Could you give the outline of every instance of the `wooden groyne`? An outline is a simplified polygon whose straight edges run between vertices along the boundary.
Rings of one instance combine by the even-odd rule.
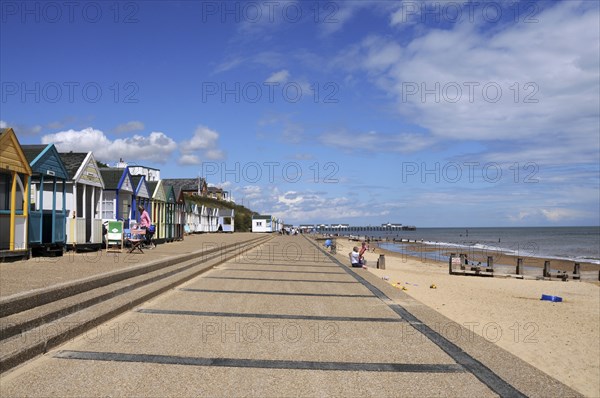
[[[551,260],[545,260],[543,268],[540,267],[541,275],[525,275],[523,263],[523,258],[517,257],[514,274],[508,273],[501,273],[495,272],[493,256],[487,256],[487,261],[484,265],[480,262],[475,263],[469,261],[466,254],[462,253],[451,253],[448,262],[450,275],[464,275],[488,277],[514,277],[520,279],[530,278],[534,279],[555,280],[567,281],[569,278],[581,281],[580,262],[573,262],[573,270],[571,274],[565,271],[551,272]],[[600,270],[597,277],[600,282]]]

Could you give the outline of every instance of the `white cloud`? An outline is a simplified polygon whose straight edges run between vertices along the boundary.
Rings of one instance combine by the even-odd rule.
[[[184,165],[189,164],[201,164],[201,159],[216,160],[223,159],[225,154],[218,146],[219,133],[205,126],[200,125],[196,129],[191,139],[182,142],[179,146],[180,152],[183,154],[178,163]]]
[[[8,125],[5,121],[1,120],[0,121],[0,128],[8,128]]]
[[[115,129],[115,133],[127,133],[135,131],[140,131],[144,129],[144,123],[143,123],[139,121],[129,121],[129,122],[117,125]]]
[[[275,72],[265,80],[265,82],[274,83],[285,83],[289,80],[290,75],[289,71],[284,69],[279,71]]]
[[[551,209],[542,209],[540,210],[542,214],[547,220],[552,222],[556,222],[575,219],[580,219],[586,216],[585,212],[573,209],[563,208],[553,208]]]
[[[54,143],[60,152],[74,151],[81,152],[93,151],[96,159],[106,162],[114,162],[121,158],[129,162],[150,161],[163,164],[167,162],[170,156],[177,148],[177,144],[169,137],[161,132],[153,132],[146,136],[136,135],[126,138],[111,140],[102,131],[90,127],[79,131],[70,130],[42,136],[42,144]]]
[[[197,155],[189,154],[183,154],[178,158],[178,163],[181,165],[196,165],[201,164],[201,160],[200,159]]]
[[[401,29],[416,30],[397,39],[388,36],[370,36],[357,45],[341,51],[334,65],[349,72],[364,71],[377,87],[395,99],[397,112],[407,120],[428,130],[431,134],[431,144],[450,140],[481,141],[495,147],[498,142],[511,143],[509,151],[525,146],[514,144],[526,142],[528,161],[551,162],[580,156],[597,161],[599,149],[597,137],[600,104],[598,71],[600,67],[598,47],[589,43],[598,43],[598,4],[593,2],[566,1],[546,4],[551,7],[536,14],[537,23],[490,24],[484,27],[479,19],[471,23],[467,17],[447,29],[423,28],[419,26],[397,26]],[[395,15],[391,18],[394,25],[399,17]],[[496,89],[502,90],[496,102]],[[510,154],[502,151],[498,156]]]
[[[326,145],[349,151],[392,152],[407,153],[419,151],[425,149],[431,145],[433,141],[430,137],[422,134],[407,133],[391,134],[381,134],[374,131],[370,131],[366,133],[357,133],[353,134],[346,131],[340,131],[336,132],[329,132],[325,133],[319,137],[320,142]]]

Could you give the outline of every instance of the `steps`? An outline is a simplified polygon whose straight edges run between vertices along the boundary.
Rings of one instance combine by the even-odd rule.
[[[234,244],[160,260],[127,269],[96,276],[32,292],[16,295],[0,300],[0,374],[66,341],[75,337],[148,300],[222,263],[264,243],[271,237],[261,237],[247,242]]]

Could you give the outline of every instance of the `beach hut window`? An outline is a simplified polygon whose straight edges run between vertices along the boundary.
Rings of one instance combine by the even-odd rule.
[[[114,204],[115,197],[116,197],[114,192],[105,191],[104,193],[104,197],[102,203],[102,218],[105,219],[115,219]]]

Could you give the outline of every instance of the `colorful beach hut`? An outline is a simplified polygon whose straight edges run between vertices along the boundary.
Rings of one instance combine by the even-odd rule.
[[[175,192],[173,186],[165,184],[163,180],[164,191],[165,189],[166,201],[165,228],[166,236],[167,241],[172,242],[175,238],[175,228],[176,208]]]
[[[160,181],[151,181],[147,183],[151,194],[150,196],[151,208],[150,216],[152,221],[155,226],[156,230],[154,237],[154,241],[157,243],[164,243],[166,240],[165,217],[166,199],[166,195],[163,187],[162,180]]]
[[[66,182],[68,178],[68,173],[54,144],[46,145],[22,145],[23,152],[30,163],[32,174],[30,181],[30,195],[28,241],[31,249],[44,254],[62,255],[66,247]]]
[[[139,221],[140,213],[139,215],[138,206],[143,206],[146,211],[150,214],[151,212],[150,197],[151,195],[149,186],[144,175],[132,175],[132,181],[134,188],[134,192],[132,205],[131,210],[131,219]]]
[[[102,216],[103,222],[119,220],[124,222],[124,228],[129,228],[129,221],[131,217],[131,207],[133,199],[134,189],[131,176],[127,167],[123,168],[101,168],[100,172],[105,185],[102,203]]]
[[[29,185],[32,171],[19,142],[12,128],[2,128],[0,132],[0,260],[11,257],[16,258],[29,256],[28,233],[28,210]]]
[[[162,179],[165,186],[169,185],[173,187],[175,200],[174,221],[173,219],[174,227],[174,237],[177,241],[183,239],[184,234],[186,227],[189,232],[193,232],[188,224],[187,228],[186,226],[188,223],[189,206],[186,206],[185,194],[188,193],[197,194],[198,190],[199,179]]]
[[[60,157],[68,173],[68,178],[66,186],[66,200],[67,216],[66,223],[67,247],[77,250],[78,248],[97,249],[102,247],[103,236],[101,207],[103,200],[104,183],[98,166],[92,152],[80,153],[68,152],[70,153],[60,153]]]

